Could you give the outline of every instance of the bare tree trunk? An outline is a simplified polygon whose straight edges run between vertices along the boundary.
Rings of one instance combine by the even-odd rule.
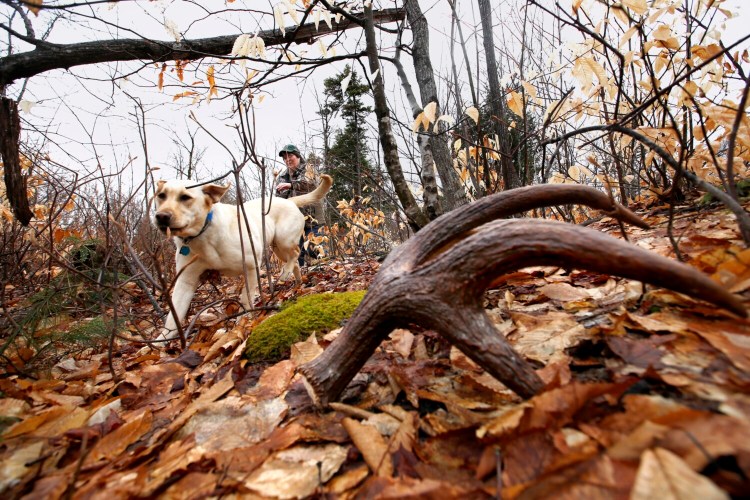
[[[28,226],[33,214],[30,209],[27,196],[26,181],[21,171],[18,142],[20,134],[20,124],[17,103],[11,99],[4,97],[0,97],[0,155],[4,164],[4,178],[6,189],[6,195],[15,216],[23,226]]]
[[[503,97],[501,90],[498,76],[499,72],[495,55],[494,39],[492,28],[492,13],[490,0],[478,0],[483,37],[483,44],[486,60],[489,91],[489,105],[492,115],[496,117],[492,122],[492,129],[497,135],[499,140],[501,171],[506,189],[511,189],[521,185],[512,160],[511,145],[506,128],[502,126],[502,120],[506,116]]]
[[[434,77],[434,73],[429,55],[429,36],[428,25],[417,0],[405,0],[405,7],[408,21],[412,30],[414,40],[412,50],[413,61],[423,107],[432,102],[436,102],[438,106],[438,116],[440,107],[437,95],[437,89]],[[445,140],[438,136],[431,136],[423,151],[430,151],[442,182],[445,199],[445,207],[448,212],[468,202],[468,198],[457,174],[453,167],[451,155]]]
[[[399,199],[409,220],[410,226],[417,231],[428,224],[429,220],[419,207],[404,177],[398,154],[398,147],[392,129],[383,82],[383,75],[381,70],[372,83],[375,108],[381,145],[383,149],[385,165]],[[368,6],[365,10],[365,22],[364,27],[366,39],[366,50],[370,66],[370,71],[373,72],[379,69],[379,64],[372,12],[372,8]]]
[[[435,162],[433,156],[433,152],[426,134],[420,134],[417,139],[420,150],[422,169],[421,175],[424,194],[425,209],[430,220],[433,220],[443,213],[438,194],[437,180],[435,173]],[[422,109],[417,101],[407,75],[400,60],[400,49],[393,61],[395,66],[414,117],[418,116]]]

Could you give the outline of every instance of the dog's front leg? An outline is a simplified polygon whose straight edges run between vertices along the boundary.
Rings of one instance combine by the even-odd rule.
[[[246,269],[247,275],[247,286],[242,286],[241,301],[246,310],[250,310],[254,304],[255,295],[258,293],[258,282],[255,267],[250,267]]]
[[[173,339],[178,336],[177,329],[177,322],[182,322],[185,317],[192,299],[199,283],[199,279],[200,273],[190,272],[190,270],[185,270],[179,276],[175,284],[171,297],[172,304],[177,316],[174,316],[170,310],[164,328],[157,339]]]

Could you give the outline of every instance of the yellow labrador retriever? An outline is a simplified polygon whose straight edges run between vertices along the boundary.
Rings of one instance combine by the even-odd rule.
[[[261,199],[251,200],[244,205],[249,225],[251,238],[246,238],[246,224],[238,223],[237,206],[218,202],[229,188],[214,183],[192,188],[189,181],[158,181],[155,198],[156,206],[153,222],[163,233],[173,235],[177,249],[176,260],[177,279],[172,294],[172,301],[177,315],[176,319],[170,312],[159,339],[174,339],[177,334],[176,324],[184,319],[202,273],[207,270],[215,270],[230,276],[242,274],[246,266],[250,292],[244,286],[241,301],[248,309],[257,290],[256,262],[260,264],[263,250]],[[270,207],[265,220],[266,240],[272,247],[275,254],[283,263],[281,279],[286,279],[293,274],[298,283],[302,280],[298,262],[299,242],[304,230],[304,217],[299,208],[315,203],[324,198],[332,185],[332,177],[322,174],[320,185],[312,192],[287,199],[275,197],[270,200]]]

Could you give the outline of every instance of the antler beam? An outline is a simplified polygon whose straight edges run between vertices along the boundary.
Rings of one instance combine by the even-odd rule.
[[[742,302],[703,274],[689,266],[647,251],[626,242],[584,227],[540,219],[490,220],[543,206],[576,203],[599,208],[620,219],[641,226],[647,225],[626,208],[611,201],[604,193],[584,186],[545,185],[512,190],[486,198],[438,218],[391,254],[375,278],[366,296],[337,338],[320,356],[300,368],[317,403],[324,405],[337,398],[386,336],[395,328],[418,324],[438,332],[492,375],[521,396],[527,398],[539,392],[544,384],[528,363],[518,355],[495,328],[481,306],[481,296],[497,277],[511,270],[534,265],[558,265],[616,275],[664,287],[716,304],[744,317],[746,312]]]

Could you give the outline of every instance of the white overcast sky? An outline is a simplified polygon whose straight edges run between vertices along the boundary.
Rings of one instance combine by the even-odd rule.
[[[161,93],[151,86],[156,80],[158,70],[153,65],[117,88],[107,81],[110,75],[126,65],[99,65],[73,68],[70,72],[58,70],[30,79],[22,98],[36,104],[24,118],[39,127],[46,127],[57,146],[49,145],[49,151],[57,161],[70,167],[77,166],[84,171],[94,171],[98,160],[105,172],[114,172],[130,164],[125,172],[134,182],[142,178],[144,156],[133,116],[134,104],[123,91],[140,98],[147,110],[147,131],[151,164],[164,169],[156,177],[172,177],[167,167],[176,148],[170,138],[196,127],[187,117],[190,112],[231,147],[236,147],[230,126],[236,123],[227,100],[216,100],[190,107],[188,98],[173,104],[171,96],[186,89],[168,87]],[[113,23],[109,26],[91,22],[91,27],[62,23],[56,25],[49,40],[56,43],[69,43],[117,37],[133,38],[135,33],[114,29],[118,25],[150,38],[166,40],[171,38],[163,23],[169,20],[190,39],[228,34],[252,33],[272,26],[258,26],[257,17],[247,14],[228,16],[227,20],[191,22],[201,17],[201,8],[180,2],[151,2],[122,2],[97,8],[97,13]],[[307,79],[294,79],[275,85],[256,110],[258,153],[275,159],[279,146],[291,142],[296,143],[302,148],[319,147],[316,95],[322,93],[323,79],[343,69],[347,62],[337,62],[330,67],[317,71]],[[431,26],[431,52],[436,73],[449,75],[450,56],[448,50],[450,15],[447,0],[421,0],[420,4]],[[230,160],[228,154],[203,132],[198,133],[200,144],[209,149],[200,173],[203,180],[228,171]],[[739,15],[728,23],[724,41],[728,43],[750,32],[750,16],[746,5],[749,0],[730,0],[724,4]],[[520,12],[524,0],[506,0],[498,3],[501,13],[496,20],[498,45],[503,35],[508,43],[519,34],[507,29],[502,33],[501,22]],[[399,83],[386,63],[386,88],[398,90],[389,92],[392,106],[401,108],[400,118],[409,121],[411,114],[400,95]],[[458,4],[466,36],[474,36],[472,27],[479,24],[475,0],[459,0]],[[363,47],[364,39],[360,29],[347,32],[348,45]],[[469,55],[475,73],[479,53],[473,47]],[[11,88],[8,96],[17,98],[20,82]],[[207,0],[203,5],[221,7],[225,2]],[[277,2],[256,2],[266,11]],[[383,0],[374,4],[392,8],[393,1]],[[23,27],[18,23],[13,26],[21,32]],[[317,50],[314,45],[308,49],[314,54]],[[84,78],[102,79],[98,83]],[[411,76],[415,90],[417,81]],[[194,77],[186,75],[186,82]]]

